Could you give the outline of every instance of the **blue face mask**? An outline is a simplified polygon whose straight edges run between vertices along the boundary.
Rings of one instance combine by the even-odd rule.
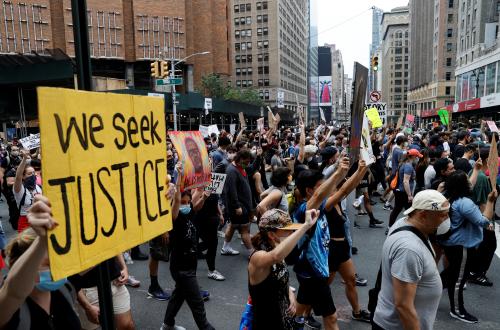
[[[181,205],[179,211],[184,215],[188,215],[191,211],[191,206],[189,205]]]
[[[67,278],[62,279],[57,281],[52,281],[50,270],[46,270],[44,271],[40,271],[39,274],[39,283],[36,284],[36,288],[41,291],[55,291],[62,287],[66,282],[67,284]]]

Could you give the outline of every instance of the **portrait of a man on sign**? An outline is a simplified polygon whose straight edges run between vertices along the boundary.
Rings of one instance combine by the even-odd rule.
[[[211,173],[208,154],[201,132],[197,131],[182,132],[178,131],[176,132],[169,132],[169,135],[176,150],[183,164],[184,180],[181,184],[181,189],[183,190],[206,186],[210,184],[211,180]]]

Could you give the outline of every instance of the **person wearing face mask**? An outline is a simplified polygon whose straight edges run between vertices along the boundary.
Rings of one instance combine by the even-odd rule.
[[[464,298],[463,291],[466,281],[470,278],[470,274],[474,260],[482,258],[481,251],[478,247],[483,240],[483,230],[493,231],[494,204],[499,194],[495,191],[490,192],[488,196],[486,205],[482,214],[480,208],[472,201],[472,190],[471,183],[467,176],[467,174],[461,171],[456,171],[447,178],[445,186],[449,196],[449,200],[451,204],[450,214],[451,222],[451,229],[449,237],[441,241],[441,245],[444,246],[444,251],[449,263],[448,267],[441,273],[443,284],[447,287],[450,304],[450,316],[466,323],[477,323],[478,319],[474,316],[468,313],[464,305]]]
[[[30,227],[15,237],[9,244],[6,250],[7,259],[10,270],[4,285],[0,289],[0,329],[32,329],[77,330],[81,329],[79,318],[75,311],[71,291],[75,290],[65,280],[53,281],[51,277],[47,243],[47,230],[52,229],[58,224],[51,216],[51,210],[49,200],[39,194],[27,215]]]
[[[413,199],[413,194],[416,174],[415,167],[418,161],[418,157],[422,159],[423,155],[415,149],[410,149],[403,157],[397,169],[398,173],[398,180],[396,188],[394,191],[395,199],[395,203],[394,208],[391,212],[389,219],[389,228],[393,225],[402,209],[407,209],[411,206]]]
[[[15,182],[14,181],[13,191],[16,203],[19,208],[20,214],[17,226],[18,233],[21,232],[29,226],[27,219],[28,210],[34,202],[34,197],[39,194],[42,194],[42,190],[36,183],[36,178],[35,169],[30,165],[28,165],[30,159],[29,156],[29,151],[22,150],[22,160],[16,171]]]
[[[171,250],[170,269],[172,277],[176,283],[166,310],[161,330],[185,330],[185,328],[175,324],[175,318],[183,303],[187,302],[198,328],[204,330],[211,330],[215,328],[208,322],[203,300],[200,291],[196,276],[197,265],[198,243],[197,231],[195,226],[192,221],[194,216],[203,206],[205,199],[203,192],[195,193],[192,200],[189,192],[185,191],[181,193],[180,184],[183,180],[182,175],[182,165],[178,164],[176,169],[179,173],[174,200],[172,207],[172,214],[173,228],[170,234],[170,244]]]
[[[19,209],[16,202],[13,192],[12,188],[14,183],[16,174],[16,170],[20,163],[22,159],[19,155],[19,147],[15,146],[8,146],[7,149],[7,154],[2,160],[0,164],[0,183],[1,189],[6,199],[8,205],[9,213],[9,221],[13,227],[13,228],[17,230],[17,224],[19,217]]]
[[[450,226],[448,215],[450,204],[442,194],[434,190],[423,190],[415,196],[412,207],[405,211],[405,217],[397,221],[391,228],[389,235],[383,245],[380,278],[381,284],[373,319],[372,328],[377,330],[384,329],[388,330],[411,329],[432,330],[435,322],[437,311],[442,294],[442,285],[433,250],[428,239],[429,235],[437,233],[442,234],[448,231]]]

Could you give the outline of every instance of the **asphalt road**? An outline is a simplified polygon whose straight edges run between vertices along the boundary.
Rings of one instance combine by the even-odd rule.
[[[226,281],[218,282],[207,278],[207,267],[204,260],[200,260],[198,266],[198,280],[201,287],[209,291],[211,295],[210,300],[205,303],[208,319],[216,329],[238,329],[242,312],[248,296],[247,281],[247,255],[239,239],[235,236],[231,245],[242,253],[238,256],[225,256],[217,255],[216,268],[226,277]],[[492,289],[469,284],[464,294],[467,309],[472,314],[479,318],[480,322],[474,325],[469,325],[453,319],[449,315],[449,305],[447,295],[445,291],[439,308],[435,329],[443,330],[478,329],[500,329],[500,313],[498,313],[500,300],[500,249],[497,253],[487,276],[495,283]],[[384,229],[372,229],[368,227],[368,217],[364,216],[357,219],[362,228],[353,228],[354,244],[359,250],[359,254],[353,257],[358,273],[369,280],[368,287],[358,287],[358,294],[362,306],[366,307],[368,296],[368,291],[373,285],[379,265],[381,247],[385,238]],[[130,288],[132,311],[137,329],[159,329],[161,325],[168,302],[162,302],[147,298],[147,290],[149,283],[148,261],[136,261],[128,267],[130,273],[142,282],[141,287],[136,289]],[[338,312],[340,329],[371,329],[370,324],[350,320],[351,309],[345,296],[343,285],[338,277],[332,285],[333,296]],[[184,304],[176,319],[177,323],[189,329],[197,329],[188,306]],[[160,284],[169,291],[173,288],[174,282],[171,278],[167,263],[161,262],[159,276]],[[0,216],[3,216],[2,223],[9,237],[13,234],[7,219],[6,203],[0,203]],[[381,220],[388,221],[389,212],[383,210],[379,202],[375,207],[375,216]],[[291,272],[291,285],[297,287],[297,283],[293,272]],[[219,238],[219,249],[223,240]],[[498,231],[499,225],[497,225],[497,237],[500,237]],[[146,252],[146,246],[142,246],[142,250]]]

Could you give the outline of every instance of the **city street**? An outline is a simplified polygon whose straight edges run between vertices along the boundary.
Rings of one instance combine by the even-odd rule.
[[[241,251],[241,255],[232,257],[217,255],[216,268],[226,277],[226,281],[218,282],[207,278],[207,267],[204,260],[200,260],[198,266],[198,279],[201,287],[209,291],[211,295],[210,300],[205,303],[208,319],[216,329],[238,329],[240,319],[248,295],[247,282],[247,258],[239,239],[235,236],[233,240],[233,247]],[[455,330],[466,329],[500,329],[500,315],[498,311],[498,300],[500,296],[500,252],[498,249],[488,275],[494,284],[492,288],[481,287],[469,283],[464,294],[466,306],[470,312],[479,318],[480,322],[473,326],[453,319],[448,315],[449,305],[446,291],[443,295],[434,328],[440,330],[451,329]],[[356,247],[361,251],[354,258],[358,273],[369,280],[368,287],[357,287],[362,306],[366,307],[368,296],[368,291],[373,285],[378,267],[381,247],[385,237],[383,229],[368,229],[368,217],[359,217],[357,221],[361,225],[360,229],[355,228],[353,233]],[[129,273],[141,281],[141,287],[136,289],[130,287],[132,310],[137,329],[160,329],[166,307],[169,302],[162,302],[147,298],[147,291],[149,283],[148,265],[146,261],[135,261],[129,268]],[[370,325],[350,320],[351,309],[346,299],[340,279],[336,278],[332,287],[335,303],[337,307],[341,329],[370,329]],[[178,324],[190,329],[197,329],[188,307],[185,303],[180,311],[176,320]],[[174,282],[171,278],[167,263],[160,263],[159,283],[168,290],[173,289]],[[7,233],[8,237],[12,237],[13,233],[8,222],[6,203],[2,202],[0,206],[0,214],[2,218],[2,223]],[[375,207],[375,217],[387,221],[389,212],[382,210],[382,204],[378,203]],[[292,271],[291,276],[291,282],[293,286],[297,287],[295,276]],[[142,245],[142,251],[146,252],[146,245]],[[219,248],[222,244],[222,238],[219,238]],[[497,225],[497,238],[500,237],[498,231],[499,225]],[[253,230],[257,229],[254,224]]]

